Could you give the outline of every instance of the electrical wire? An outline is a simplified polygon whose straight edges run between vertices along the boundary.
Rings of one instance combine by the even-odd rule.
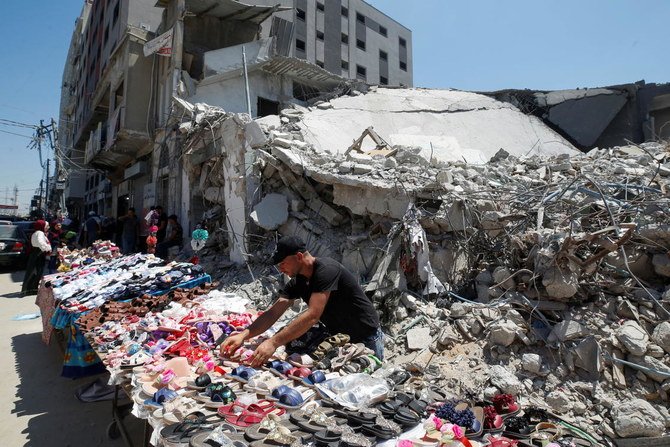
[[[36,137],[17,133],[4,130],[0,129],[0,132],[13,135],[22,137],[27,138],[32,140]]]

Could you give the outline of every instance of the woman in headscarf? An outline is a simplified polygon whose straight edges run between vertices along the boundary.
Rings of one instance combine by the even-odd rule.
[[[32,248],[29,255],[26,268],[24,279],[22,286],[22,295],[28,295],[37,293],[39,283],[43,275],[45,264],[46,256],[53,250],[45,233],[48,229],[48,225],[46,221],[42,220],[37,220],[34,225],[35,231],[31,237],[31,242]]]

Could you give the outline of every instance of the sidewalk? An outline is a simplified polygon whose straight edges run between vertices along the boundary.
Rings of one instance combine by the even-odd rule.
[[[0,363],[0,406],[10,410],[0,416],[0,444],[9,447],[17,446],[54,447],[124,446],[122,439],[110,440],[107,436],[107,428],[111,421],[111,401],[82,403],[73,395],[76,389],[95,380],[98,376],[74,380],[61,377],[62,355],[54,339],[49,347],[41,342],[41,318],[21,321],[11,321],[17,315],[30,314],[40,312],[34,302],[36,296],[18,297],[24,271],[12,272],[5,269],[0,271],[0,352],[4,361]],[[131,416],[125,419],[135,439],[141,439],[142,424]]]

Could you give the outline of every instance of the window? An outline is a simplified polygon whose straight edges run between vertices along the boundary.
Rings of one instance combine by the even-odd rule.
[[[348,35],[344,33],[342,33],[341,36],[341,42],[346,45],[348,45],[349,42]]]
[[[348,8],[344,6],[342,6],[341,9],[341,15],[345,17],[348,17],[349,13]]]
[[[388,59],[388,54],[384,51],[380,50],[379,52],[379,56],[380,60],[387,61]]]
[[[365,22],[365,16],[360,13],[357,13],[356,16],[356,20],[364,24]]]
[[[385,76],[380,76],[380,82],[379,80],[380,85],[388,85],[388,78],[384,77]]]
[[[357,78],[365,81],[366,80],[367,72],[366,68],[362,66],[358,65],[357,65],[356,69],[357,73]]]
[[[316,8],[318,11],[322,11],[323,12],[325,8],[324,9],[324,4],[319,2],[316,3]]]
[[[385,37],[387,37],[387,28],[384,27],[380,25],[379,28],[379,34],[380,34]]]
[[[296,49],[304,52],[306,47],[305,46],[305,42],[299,39],[296,39]]]
[[[297,8],[296,11],[296,17],[300,20],[305,21],[306,19],[306,14],[304,10]]]
[[[401,70],[406,71],[407,71],[407,63],[402,61],[401,60],[399,65]]]
[[[316,33],[316,38],[323,41],[324,39],[324,33],[321,31],[317,30]]]
[[[358,48],[364,51],[366,50],[366,45],[365,41],[363,41],[359,39],[358,38],[356,44],[357,48]]]
[[[280,104],[279,102],[264,98],[259,96],[257,99],[257,113],[258,117],[262,117],[270,115],[278,115],[280,108]]]
[[[341,62],[341,66],[343,70],[349,70],[349,62],[347,61],[342,60]]]
[[[320,67],[320,68],[324,68],[324,62],[317,60],[316,63],[316,65]]]
[[[405,48],[406,46],[406,40],[404,38],[400,37],[399,38],[399,46]]]

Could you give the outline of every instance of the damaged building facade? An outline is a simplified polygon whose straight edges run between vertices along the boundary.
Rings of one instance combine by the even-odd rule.
[[[201,218],[204,195],[187,183],[182,157],[181,132],[176,130],[183,111],[172,98],[182,98],[192,103],[204,102],[234,112],[247,112],[254,117],[276,114],[289,103],[303,104],[326,93],[339,94],[357,82],[381,82],[396,85],[412,85],[411,32],[362,1],[337,2],[337,11],[332,9],[336,2],[298,1],[245,3],[232,0],[189,1],[173,0],[131,2],[127,0],[108,5],[102,2],[85,5],[74,32],[63,78],[60,128],[68,164],[67,195],[70,215],[81,216],[91,210],[110,216],[121,216],[130,205],[142,213],[155,203],[179,215],[185,228]],[[331,53],[337,44],[338,61],[323,56]]]

